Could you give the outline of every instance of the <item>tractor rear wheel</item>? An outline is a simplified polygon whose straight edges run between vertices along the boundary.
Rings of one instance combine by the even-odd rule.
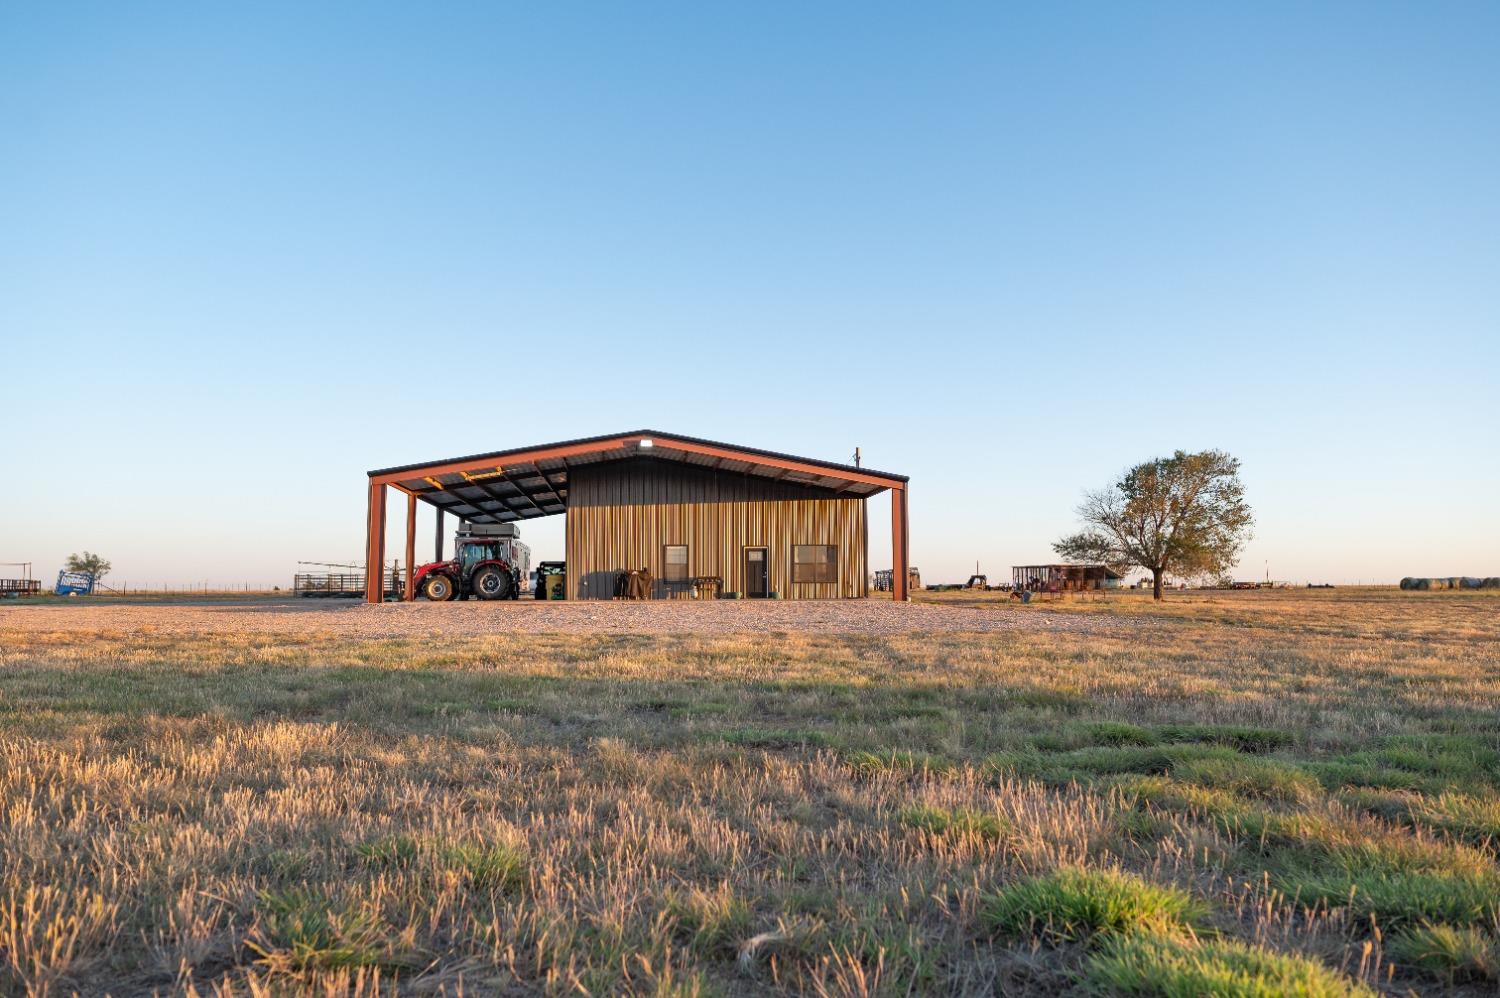
[[[514,586],[509,573],[492,564],[481,569],[473,577],[471,585],[475,594],[482,600],[497,600],[510,598]]]
[[[452,600],[455,594],[455,587],[453,581],[444,575],[436,574],[428,577],[423,586],[423,593],[429,601],[440,602]]]

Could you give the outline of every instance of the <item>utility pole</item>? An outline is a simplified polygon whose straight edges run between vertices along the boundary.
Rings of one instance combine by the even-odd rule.
[[[853,463],[855,467],[861,467],[861,453],[860,448],[856,446],[853,456]]]

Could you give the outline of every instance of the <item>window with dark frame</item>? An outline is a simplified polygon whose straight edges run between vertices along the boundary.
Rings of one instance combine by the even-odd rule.
[[[667,582],[684,582],[689,580],[688,567],[688,545],[664,545],[664,567],[663,580]]]
[[[838,583],[837,553],[839,549],[834,545],[793,545],[792,579],[793,583]]]

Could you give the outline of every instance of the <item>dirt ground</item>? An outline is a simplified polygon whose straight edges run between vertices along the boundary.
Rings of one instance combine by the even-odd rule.
[[[882,599],[831,601],[688,601],[469,602],[367,605],[361,602],[262,598],[253,597],[171,601],[94,600],[63,603],[15,603],[0,609],[0,628],[36,631],[109,631],[160,634],[240,632],[297,633],[371,638],[532,633],[565,634],[733,634],[756,633],[855,634],[876,635],[967,632],[1116,633],[1126,624],[1119,619],[1056,613],[1043,608],[1000,605],[964,606],[898,604]]]

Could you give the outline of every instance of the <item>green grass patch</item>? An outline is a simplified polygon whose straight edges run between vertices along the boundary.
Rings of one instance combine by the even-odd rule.
[[[418,840],[408,835],[394,835],[355,845],[355,852],[369,865],[380,867],[401,867],[408,866],[415,862],[421,850]]]
[[[1219,745],[1249,754],[1263,754],[1291,746],[1295,741],[1293,734],[1282,730],[1243,726],[1228,726],[1189,724],[1158,725],[1155,730],[1160,741],[1170,743],[1203,743]]]
[[[1287,804],[1307,803],[1319,796],[1321,788],[1318,780],[1297,766],[1276,760],[1230,753],[1183,760],[1172,768],[1173,776],[1181,781],[1229,793],[1242,798],[1249,798]]]
[[[695,953],[724,956],[734,953],[742,941],[750,935],[752,916],[749,906],[735,895],[731,887],[725,883],[715,890],[692,887],[667,890],[663,900],[664,911],[676,924],[678,938],[685,938]]]
[[[1491,850],[1500,844],[1500,797],[1484,797],[1455,793],[1445,793],[1432,797],[1404,792],[1356,789],[1347,791],[1339,797],[1347,805],[1396,823],[1413,827],[1423,827],[1444,833],[1468,844]]]
[[[450,843],[419,839],[409,835],[394,835],[356,845],[355,851],[368,865],[386,868],[407,868],[426,860],[439,869],[455,871],[464,875],[473,889],[482,891],[499,890],[514,892],[524,887],[529,867],[529,860],[524,852],[508,844],[471,842]]]
[[[1105,938],[1099,950],[1088,957],[1080,974],[1086,986],[1099,993],[1174,998],[1280,998],[1287,995],[1303,998],[1373,998],[1375,992],[1315,960],[1301,956],[1276,953],[1265,948],[1227,940],[1195,941],[1146,933]]]
[[[353,906],[336,903],[324,895],[310,890],[296,889],[283,892],[264,892],[259,896],[258,929],[248,943],[265,964],[276,966],[284,965],[297,970],[354,968],[389,965],[383,927],[374,916]]]
[[[820,731],[772,728],[744,727],[715,733],[712,737],[728,744],[754,748],[785,749],[827,746],[830,742],[829,736]]]
[[[1379,923],[1386,925],[1434,920],[1439,921],[1466,922],[1489,916],[1495,910],[1500,893],[1500,880],[1493,875],[1413,871],[1361,871],[1348,870],[1336,873],[1285,873],[1272,878],[1279,888],[1304,903],[1322,901],[1334,906],[1347,904],[1359,918],[1374,916]]]
[[[1096,934],[1186,930],[1202,913],[1201,906],[1186,892],[1178,888],[1154,884],[1130,873],[1109,869],[1066,868],[1019,882],[999,892],[982,897],[979,917],[985,926],[997,935],[1017,936],[1036,935],[1055,943],[1082,941]]]
[[[899,816],[899,823],[906,827],[939,836],[972,836],[988,840],[998,840],[1011,830],[1011,824],[1000,816],[966,809],[949,809],[926,806],[913,806],[902,811]]]
[[[465,843],[443,847],[437,854],[444,867],[466,874],[472,888],[483,891],[498,890],[509,892],[519,891],[525,884],[529,866],[528,858],[522,851],[504,843]]]
[[[1015,751],[994,753],[986,758],[985,767],[994,773],[1036,779],[1053,785],[1086,784],[1113,777],[1132,776],[1173,776],[1190,783],[1220,788],[1249,797],[1280,801],[1304,801],[1316,795],[1321,788],[1318,780],[1299,766],[1282,760],[1247,755],[1218,744],[1136,745],[1093,745],[1064,752]]]
[[[1500,980],[1500,942],[1475,926],[1457,927],[1439,924],[1411,926],[1391,939],[1387,952],[1397,963],[1412,967],[1451,983],[1487,980]]]
[[[881,774],[949,773],[956,769],[952,761],[929,753],[898,750],[879,752],[858,750],[846,753],[844,759],[857,775],[870,776]]]

